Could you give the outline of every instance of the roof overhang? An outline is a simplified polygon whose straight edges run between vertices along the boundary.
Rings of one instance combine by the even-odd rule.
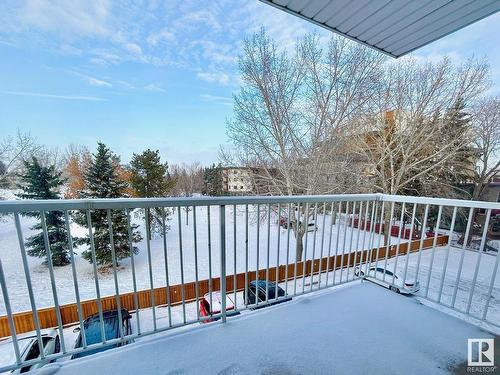
[[[400,57],[477,21],[495,13],[500,10],[500,0],[354,0],[259,0],[261,1],[353,40],[396,58]]]

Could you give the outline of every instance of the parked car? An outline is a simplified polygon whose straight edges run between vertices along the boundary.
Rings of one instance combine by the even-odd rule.
[[[266,285],[268,292],[268,297],[267,299],[268,303],[262,306],[262,307],[288,301],[292,299],[291,297],[279,300],[275,300],[276,296],[281,297],[285,297],[286,295],[285,291],[274,282],[270,281],[263,280],[259,280],[258,283],[254,280],[249,283],[248,288],[248,292],[246,296],[245,305],[252,305],[256,304],[256,294],[259,303],[266,301]],[[256,283],[258,286],[256,289]]]
[[[203,319],[203,323],[207,323],[221,319],[218,317],[212,317],[212,315],[220,314],[222,307],[222,297],[220,291],[213,291],[215,292],[205,294],[203,298],[201,298],[199,302],[200,308],[200,315],[203,317],[207,317],[207,319]],[[229,294],[226,294],[226,316],[232,316],[240,314],[238,311],[234,311],[235,307],[234,302]],[[212,302],[212,304],[209,303]]]
[[[358,265],[355,269],[354,274],[357,276],[363,277],[368,280],[388,288],[393,291],[397,293],[407,294],[411,294],[415,293],[420,290],[420,285],[418,280],[405,280],[403,285],[403,276],[397,272],[394,274],[393,270],[382,267],[384,266],[371,267],[367,276]],[[392,285],[393,275],[394,277],[394,282]],[[385,274],[385,281],[384,278],[384,272]]]
[[[24,335],[19,335],[17,336],[21,361],[28,361],[40,358],[40,350],[37,337],[36,332],[31,332]],[[60,338],[57,330],[53,329],[48,329],[40,331],[43,348],[44,355],[48,356],[60,352]],[[16,359],[11,339],[3,341],[0,345],[0,351],[1,365],[10,365],[15,363]],[[31,370],[37,369],[53,361],[44,361],[39,363],[22,367],[11,371],[12,374],[16,374],[25,373]]]
[[[120,338],[120,330],[124,335],[130,335],[132,332],[130,321],[131,317],[130,313],[125,309],[121,309],[121,321],[119,321],[119,317],[118,310],[110,310],[103,312],[104,329],[106,340]],[[98,313],[87,318],[83,323],[87,345],[96,344],[102,342],[100,322],[100,317]],[[74,354],[70,359],[80,358],[113,348],[125,345],[131,342],[132,340],[123,343],[119,343],[111,346],[101,347],[88,351]],[[75,348],[79,348],[83,346],[83,340],[81,332],[80,332],[75,343]],[[75,328],[74,332],[79,332],[81,328]]]

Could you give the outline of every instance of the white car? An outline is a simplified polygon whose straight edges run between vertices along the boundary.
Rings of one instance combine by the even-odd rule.
[[[355,269],[354,274],[361,277],[385,287],[387,287],[391,290],[397,293],[407,294],[411,294],[415,293],[420,290],[420,285],[418,280],[412,280],[407,278],[403,284],[403,276],[397,272],[394,274],[393,270],[386,268],[382,266],[372,266],[369,270],[368,275],[365,275],[365,270],[360,270],[359,265]]]
[[[37,336],[35,332],[31,332],[25,335],[21,335],[17,337],[18,341],[20,355],[22,362],[40,358],[40,353]],[[60,340],[58,332],[54,329],[48,329],[46,330],[41,330],[41,337],[44,353],[46,356],[60,352]],[[11,339],[9,339],[0,343],[0,361],[2,365],[7,365],[14,364],[16,360]],[[22,367],[14,370],[10,373],[15,374],[24,373],[41,367],[50,362],[51,361],[44,361],[39,363]]]

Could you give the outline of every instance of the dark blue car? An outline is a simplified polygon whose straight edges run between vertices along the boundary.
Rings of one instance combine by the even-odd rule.
[[[121,322],[119,318],[118,310],[111,310],[103,312],[104,330],[106,340],[110,340],[120,338],[120,330],[122,330],[124,336],[129,335],[132,333],[130,322],[131,316],[129,312],[125,309],[121,309]],[[87,318],[83,323],[87,345],[97,344],[102,342],[100,322],[100,317],[98,313]],[[129,343],[130,341],[125,342],[98,348],[88,351],[75,354],[70,359],[80,358],[100,352]],[[76,341],[75,348],[83,347],[83,341],[81,331]],[[77,327],[75,331],[80,330]]]
[[[267,299],[268,303],[262,306],[262,307],[286,301],[291,300],[291,297],[285,299],[281,298],[286,296],[285,291],[274,282],[270,281],[263,280],[259,280],[256,288],[257,282],[254,280],[249,283],[248,292],[246,296],[246,304],[251,305],[256,304],[256,294],[260,304],[266,301],[266,285],[267,287]],[[276,295],[280,300],[276,301]]]

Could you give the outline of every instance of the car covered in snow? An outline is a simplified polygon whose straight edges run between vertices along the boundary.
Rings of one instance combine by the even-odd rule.
[[[120,338],[122,332],[124,336],[132,334],[131,323],[130,325],[131,314],[125,309],[121,309],[121,321],[117,310],[109,310],[103,312],[104,332],[106,340],[110,340]],[[85,337],[87,345],[100,343],[104,340],[101,336],[101,320],[98,313],[87,318],[83,323],[85,333]],[[113,348],[125,345],[133,340],[129,340],[122,343],[118,343],[110,346],[99,347],[89,351],[77,353],[72,356],[71,359],[80,358]],[[79,348],[83,347],[83,337],[79,327],[74,329],[74,332],[79,332],[75,345],[75,348]]]
[[[263,280],[258,281],[254,280],[249,283],[248,287],[248,291],[245,300],[246,305],[256,305],[256,296],[259,303],[263,303],[267,300],[267,304],[261,306],[263,307],[291,300],[291,297],[285,298],[286,294],[284,290],[280,287],[275,282]],[[266,299],[266,288],[268,293]]]
[[[375,283],[388,288],[396,293],[409,294],[416,293],[420,288],[420,284],[418,280],[407,279],[403,281],[403,275],[388,268],[384,268],[383,266],[371,266],[366,276],[364,271],[358,265],[355,269],[354,274]]]
[[[24,335],[17,335],[20,355],[20,359],[24,362],[40,358],[40,349],[36,332],[31,332]],[[60,352],[60,340],[58,332],[54,329],[40,330],[43,351],[45,356],[51,355]],[[1,365],[9,365],[15,363],[16,359],[11,339],[9,339],[0,343],[0,359]],[[28,372],[28,371],[40,368],[51,361],[47,360],[32,365],[28,365],[14,370],[10,373],[16,374]]]
[[[200,316],[207,318],[202,320],[203,323],[208,323],[220,319],[220,316],[216,317],[211,317],[214,315],[220,314],[222,307],[222,296],[220,290],[205,294],[199,301],[199,306]],[[238,315],[239,311],[235,311],[235,306],[234,302],[229,294],[226,294],[226,316]]]

